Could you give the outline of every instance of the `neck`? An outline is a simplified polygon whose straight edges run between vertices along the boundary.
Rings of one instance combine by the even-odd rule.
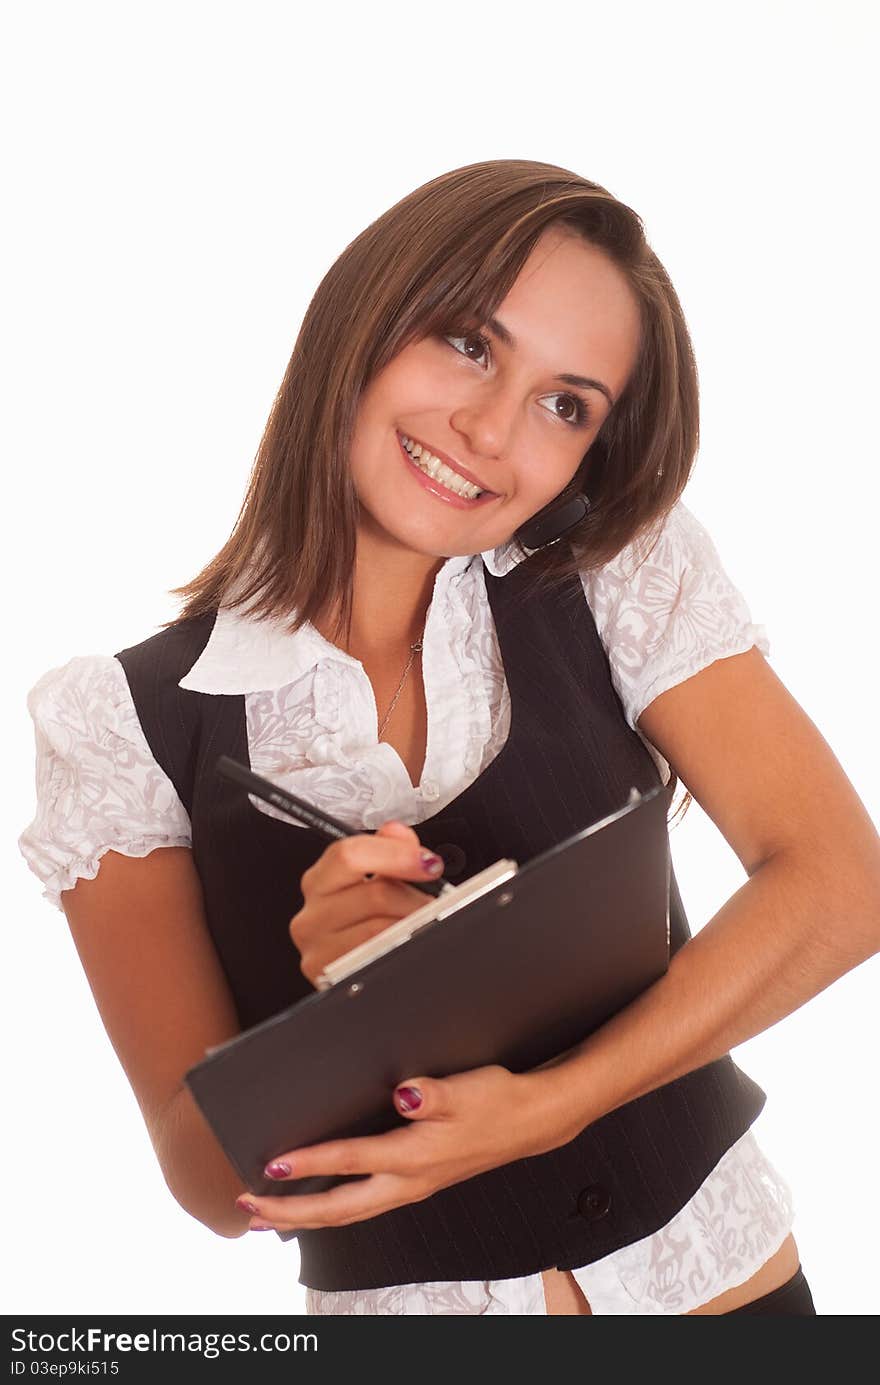
[[[418,553],[359,531],[353,589],[351,631],[346,651],[363,661],[375,658],[407,657],[412,644],[421,638],[437,575],[447,559]]]

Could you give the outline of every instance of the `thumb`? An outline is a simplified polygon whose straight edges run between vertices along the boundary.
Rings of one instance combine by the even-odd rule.
[[[380,825],[376,831],[376,835],[380,835],[395,837],[399,839],[411,839],[415,844],[419,843],[418,835],[413,828],[397,820],[390,820]]]
[[[394,1090],[394,1103],[397,1110],[410,1119],[417,1119],[427,1116],[439,1116],[443,1111],[442,1080],[424,1077],[416,1077],[400,1083]]]

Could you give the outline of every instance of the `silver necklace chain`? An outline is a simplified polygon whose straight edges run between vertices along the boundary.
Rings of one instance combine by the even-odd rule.
[[[377,738],[381,739],[383,732],[399,698],[416,654],[422,650],[423,645],[424,629],[422,635],[415,643],[410,646],[410,656],[396,692],[379,728]]]

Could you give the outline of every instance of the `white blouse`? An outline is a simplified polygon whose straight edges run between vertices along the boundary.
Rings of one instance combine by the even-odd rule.
[[[291,636],[280,623],[253,620],[246,611],[220,608],[211,637],[179,686],[210,694],[244,694],[250,762],[254,770],[367,831],[394,817],[415,827],[457,797],[495,758],[509,734],[510,701],[482,569],[501,577],[520,560],[510,543],[478,555],[448,558],[436,577],[424,635],[422,666],[428,717],[427,746],[421,781],[416,788],[395,748],[377,740],[378,718],[372,687],[361,663],[329,642],[309,623]],[[36,813],[18,844],[50,903],[61,908],[60,895],[81,877],[94,878],[106,850],[143,857],[159,846],[191,846],[190,819],[171,782],[152,756],[137,717],[122,666],[112,655],[78,656],[42,675],[27,697],[36,735]],[[668,783],[670,766],[637,728],[636,719],[655,697],[715,661],[753,647],[770,652],[765,627],[752,624],[746,602],[726,574],[711,538],[680,500],[663,523],[655,545],[631,543],[604,567],[580,575],[627,722],[640,736]],[[688,1204],[659,1232],[572,1272],[595,1314],[683,1314],[747,1279],[781,1246],[792,1225],[791,1193],[748,1131],[724,1156]],[[354,1291],[305,1290],[310,1314],[546,1314],[541,1274],[514,1279],[396,1286]],[[285,816],[252,796],[253,806],[272,816]]]

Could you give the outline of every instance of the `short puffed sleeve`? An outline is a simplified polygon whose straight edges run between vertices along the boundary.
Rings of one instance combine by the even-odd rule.
[[[44,884],[43,896],[60,909],[60,892],[73,887],[78,877],[95,878],[102,854],[109,850],[140,858],[162,846],[191,846],[190,819],[172,783],[154,759],[141,729],[122,665],[114,656],[73,657],[68,663],[45,673],[28,693],[27,704],[36,731],[36,815],[17,841],[27,864]]]
[[[635,721],[655,698],[717,660],[756,647],[766,656],[771,648],[764,626],[753,623],[747,601],[726,572],[717,549],[708,532],[680,499],[647,544],[644,540],[628,545],[606,565],[580,575],[609,662],[612,679],[629,725],[641,735]],[[667,782],[669,773],[665,759],[645,740]]]

